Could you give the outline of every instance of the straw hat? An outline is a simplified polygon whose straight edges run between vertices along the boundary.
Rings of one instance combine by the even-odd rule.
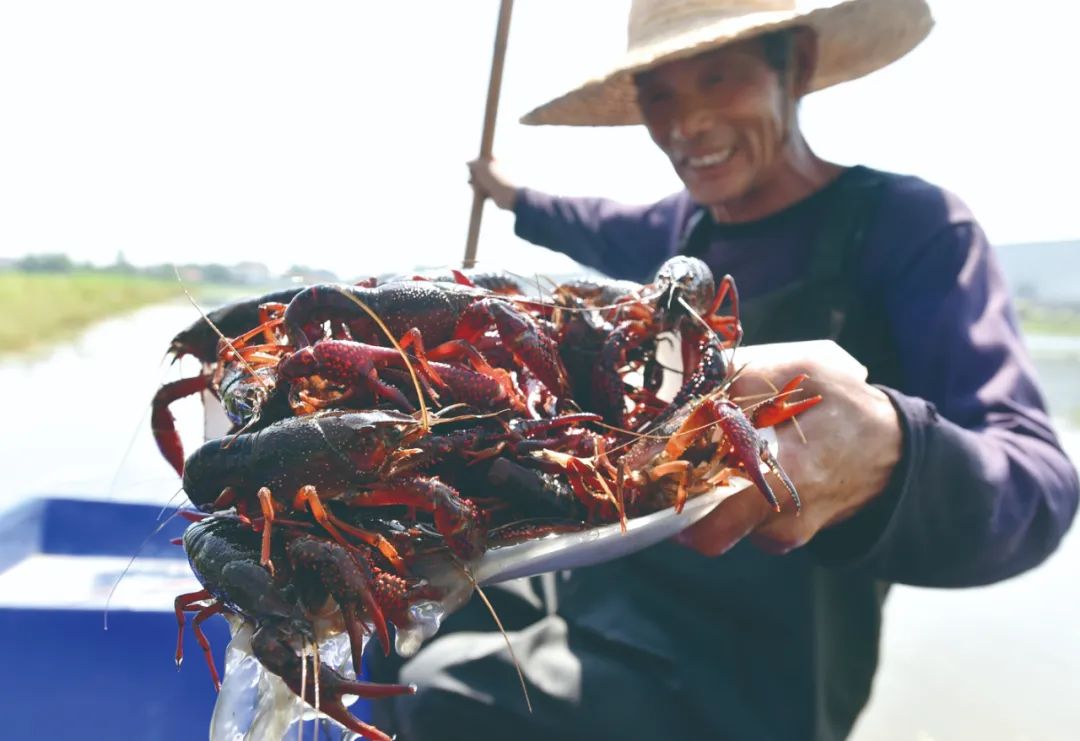
[[[673,60],[692,56],[738,40],[789,27],[808,26],[818,32],[818,61],[809,92],[866,75],[902,57],[924,39],[934,23],[925,0],[632,0],[629,17],[627,51],[616,64],[568,93],[537,108],[522,118],[523,124],[608,125],[641,124],[633,78],[635,74]]]

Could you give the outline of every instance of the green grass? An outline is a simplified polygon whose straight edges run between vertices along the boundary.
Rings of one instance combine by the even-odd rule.
[[[96,272],[81,272],[57,274],[16,272],[0,272],[0,354],[21,352],[74,336],[96,321],[125,313],[139,307],[180,297],[184,294],[176,281]]]
[[[1024,332],[1028,334],[1056,335],[1061,336],[1073,336],[1080,335],[1080,312],[1073,308],[1040,305],[1023,299],[1017,299],[1016,304],[1017,312]]]
[[[1022,328],[1026,334],[1033,334],[1067,336],[1075,336],[1080,335],[1080,317],[1072,317],[1046,318],[1025,318],[1021,320]]]

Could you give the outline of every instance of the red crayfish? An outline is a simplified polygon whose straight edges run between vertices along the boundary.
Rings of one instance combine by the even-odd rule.
[[[726,394],[736,372],[731,358],[742,337],[735,284],[727,275],[717,284],[707,266],[693,258],[677,257],[664,264],[651,285],[598,281],[566,283],[544,298],[520,296],[517,282],[495,276],[440,276],[289,289],[211,313],[223,336],[193,325],[176,336],[171,352],[199,357],[204,373],[166,386],[155,396],[153,426],[161,450],[180,474],[191,503],[210,516],[190,527],[183,542],[204,590],[177,598],[177,617],[195,610],[194,627],[206,649],[198,624],[220,610],[239,614],[257,627],[251,644],[258,660],[310,704],[314,698],[299,677],[316,674],[327,696],[326,713],[347,727],[371,738],[385,738],[350,715],[341,702],[342,695],[384,696],[409,692],[409,687],[366,685],[309,662],[296,644],[314,644],[318,619],[333,613],[349,636],[357,671],[364,632],[371,629],[389,650],[389,626],[408,631],[414,604],[441,595],[414,572],[419,551],[467,565],[483,555],[489,544],[622,520],[684,502],[740,472],[751,478],[776,510],[781,505],[762,474],[763,464],[780,477],[798,509],[799,495],[755,430],[792,418],[820,401],[820,397],[792,400],[804,378],[797,377],[770,399],[745,409]],[[170,400],[205,389],[221,399],[235,427],[227,437],[206,442],[185,460],[167,407]],[[660,398],[663,371],[657,350],[668,334],[679,337],[683,371],[671,401]]]

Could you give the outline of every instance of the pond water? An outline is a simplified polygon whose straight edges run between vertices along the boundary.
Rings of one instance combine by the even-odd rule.
[[[127,501],[164,503],[179,490],[179,478],[158,453],[152,439],[149,422],[149,400],[163,381],[197,373],[197,363],[181,367],[164,362],[164,351],[173,335],[199,316],[193,306],[178,303],[147,308],[125,317],[97,324],[73,342],[30,356],[0,362],[0,387],[8,390],[0,433],[0,453],[3,489],[0,493],[0,509],[32,495],[58,495]],[[193,445],[198,442],[201,408],[196,398],[176,404],[182,430]]]
[[[1018,577],[991,586],[959,590],[931,589],[897,586],[891,591],[885,610],[881,662],[870,704],[855,727],[850,741],[1064,741],[1077,738],[1080,719],[1080,625],[1080,526],[1074,526],[1059,548],[1044,564]],[[1074,462],[1080,462],[1080,337],[1034,337],[1026,339],[1062,443]]]

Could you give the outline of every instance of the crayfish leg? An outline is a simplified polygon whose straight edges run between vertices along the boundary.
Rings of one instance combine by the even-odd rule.
[[[742,329],[739,317],[739,301],[738,292],[734,280],[730,274],[725,274],[721,280],[713,300],[705,313],[704,318],[712,330],[724,338],[729,347],[737,347],[742,340]],[[728,296],[731,300],[731,315],[722,316],[715,314]]]
[[[350,545],[341,532],[344,531],[379,550],[382,555],[401,573],[407,571],[404,562],[397,550],[384,536],[354,527],[344,522],[327,511],[314,486],[308,485],[301,488],[294,501],[294,509],[303,510],[305,503],[316,521],[325,528],[338,543],[345,546]]]
[[[460,339],[450,339],[429,350],[426,356],[431,359],[444,362],[461,361],[467,361],[470,366],[478,372],[494,377],[496,369],[490,365],[480,352],[468,341]],[[416,343],[419,344],[420,332],[414,328],[410,337],[416,336]],[[436,373],[433,367],[430,372]],[[433,376],[441,379],[441,376]]]
[[[174,599],[174,607],[178,625],[178,633],[175,660],[178,670],[183,662],[183,632],[185,624],[185,612],[192,611],[197,613],[192,622],[192,627],[198,642],[204,653],[216,692],[220,690],[220,680],[214,663],[210,644],[201,628],[201,623],[211,616],[220,612],[224,607],[216,601],[209,605],[202,606],[197,603],[214,598],[206,589],[195,592],[179,595]]]
[[[221,612],[225,608],[222,604],[217,602],[206,607],[198,612],[192,621],[192,629],[202,650],[209,669],[214,686],[216,691],[220,691],[221,684],[219,676],[215,666],[210,643],[202,629],[201,624],[210,617]]]
[[[621,531],[625,532],[626,526],[625,498],[622,492],[616,494],[592,461],[575,456],[559,454],[559,459],[553,453],[545,456],[548,460],[557,460],[563,466],[572,490],[589,513],[590,517],[602,520],[606,519],[602,512],[607,505],[614,507],[619,518]],[[621,489],[620,482],[616,481],[616,488]]]
[[[675,513],[681,513],[688,498],[687,487],[689,483],[692,464],[688,461],[670,461],[656,466],[649,471],[649,476],[654,480],[666,475],[675,474],[679,476],[675,505]]]
[[[202,608],[192,605],[200,601],[212,599],[212,595],[206,589],[195,592],[178,595],[173,602],[178,625],[178,635],[175,656],[175,662],[178,668],[182,665],[183,655],[183,633],[186,621],[185,611],[197,610]]]
[[[399,339],[398,343],[402,349],[411,348],[418,363],[423,371],[423,375],[433,383],[445,389],[448,385],[445,381],[430,363],[427,352],[424,345],[421,331],[414,327]],[[433,396],[437,403],[437,397]]]
[[[260,565],[266,567],[272,576],[276,573],[270,557],[271,547],[271,530],[275,515],[275,508],[270,489],[266,487],[261,487],[257,494],[263,516],[263,526],[261,544]]]
[[[486,532],[477,509],[473,503],[463,498],[457,490],[436,478],[412,475],[394,478],[372,485],[367,489],[352,496],[348,502],[353,506],[372,506],[405,505],[433,513],[435,527],[442,536],[450,550],[460,558],[467,562],[479,557],[486,549]]]

